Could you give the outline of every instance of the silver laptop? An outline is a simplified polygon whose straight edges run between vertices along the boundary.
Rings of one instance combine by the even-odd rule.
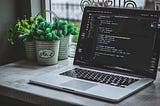
[[[160,28],[160,12],[156,11],[139,10],[127,9],[114,8],[92,7],[86,7],[84,10],[80,33],[75,56],[73,66],[72,66],[48,73],[38,77],[30,80],[31,83],[44,86],[58,89],[79,94],[110,101],[113,102],[118,102],[137,91],[152,83],[155,80],[157,71],[159,55],[160,41],[160,34],[159,36]]]

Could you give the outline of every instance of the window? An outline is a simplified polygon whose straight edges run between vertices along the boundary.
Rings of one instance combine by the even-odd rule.
[[[59,17],[67,20],[81,21],[82,16],[82,12],[83,8],[87,5],[101,6],[108,7],[106,6],[113,7],[124,7],[135,8],[139,8],[143,9],[145,7],[146,3],[147,2],[151,0],[51,0],[51,10],[55,12]]]
[[[134,8],[144,9],[146,6],[154,4],[154,0],[45,0],[46,2],[46,9],[49,9],[55,12],[59,18],[68,20],[69,21],[80,22],[75,24],[78,25],[80,25],[81,20],[83,12],[83,10],[86,5],[93,6],[98,6],[109,7],[113,7]],[[150,9],[155,7],[153,6],[154,7],[150,7]]]
[[[69,0],[56,0],[58,1],[54,0],[51,0],[51,9],[55,12],[56,12],[57,15],[61,18],[72,21],[81,21],[82,13],[81,9],[79,3],[80,5],[80,0],[73,0],[75,1]]]

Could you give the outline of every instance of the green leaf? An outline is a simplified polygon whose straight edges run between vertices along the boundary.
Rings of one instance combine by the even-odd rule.
[[[77,27],[74,27],[74,30],[79,32],[81,30]]]
[[[74,30],[71,34],[74,35],[79,35],[79,32]]]
[[[57,34],[59,35],[63,35],[63,31],[62,30],[58,30]]]
[[[74,24],[73,23],[69,23],[68,26],[69,29],[74,27]]]
[[[63,33],[65,36],[68,34],[68,30],[66,29],[65,30],[64,28]]]
[[[46,28],[49,28],[50,26],[50,22],[47,22],[46,20],[45,24]]]
[[[59,26],[63,26],[63,20],[59,20],[58,24]]]
[[[45,20],[42,16],[38,16],[37,19],[38,22],[41,23],[39,22],[44,22]]]
[[[63,25],[67,25],[69,23],[67,21],[63,21],[62,24]]]
[[[30,17],[30,22],[33,23],[34,23],[34,18],[32,17]]]
[[[47,39],[52,39],[52,33],[48,33],[47,35]]]
[[[75,28],[70,28],[68,31],[68,33],[73,33],[74,29]]]
[[[68,26],[67,25],[63,25],[62,28],[63,30],[68,29]]]
[[[40,25],[41,30],[44,26],[45,28],[45,22],[41,22]]]
[[[54,25],[52,22],[49,27],[51,29],[53,29]]]
[[[53,38],[55,40],[60,40],[60,36],[59,38],[56,34]]]
[[[56,31],[55,30],[51,32],[53,36],[56,35]]]
[[[54,31],[56,35],[58,34],[58,30],[55,29]]]
[[[19,27],[21,26],[21,23],[19,19],[16,25],[14,26]]]
[[[64,35],[62,34],[58,36],[61,38],[64,38]]]
[[[41,35],[43,34],[43,30],[38,29],[37,32],[40,36]]]
[[[24,39],[26,36],[27,35],[22,35],[22,34],[18,36],[20,39]]]
[[[46,31],[46,34],[50,33],[51,29],[50,28],[46,28],[45,33]]]
[[[55,31],[52,31],[52,38],[55,40],[60,40],[60,37],[57,36]]]

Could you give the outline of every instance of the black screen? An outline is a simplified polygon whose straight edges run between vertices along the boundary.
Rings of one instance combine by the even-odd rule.
[[[160,48],[159,43],[159,12],[154,11],[140,10],[123,9],[111,8],[91,7],[87,7],[84,12],[82,22],[80,34],[76,52],[76,55],[74,63],[80,65],[84,65],[89,66],[106,69],[113,69],[119,71],[137,74],[153,78],[155,78],[157,69],[158,62],[159,48]]]

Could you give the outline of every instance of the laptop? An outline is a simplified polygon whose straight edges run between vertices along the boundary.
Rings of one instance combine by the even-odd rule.
[[[113,102],[118,102],[122,100],[130,95],[152,83],[156,78],[159,57],[160,41],[160,12],[158,11],[141,10],[131,9],[114,8],[94,7],[86,7],[84,10],[81,26],[78,42],[75,55],[74,61],[72,66],[66,66],[66,68],[58,69],[53,71],[37,77],[30,80],[30,83],[44,86],[78,94],[93,98],[96,98]]]

